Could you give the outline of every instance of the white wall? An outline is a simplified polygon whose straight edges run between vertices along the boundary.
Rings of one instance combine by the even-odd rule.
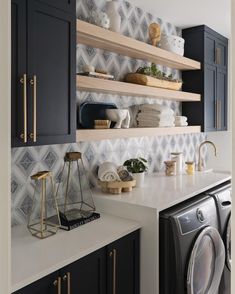
[[[11,1],[7,0],[1,0],[0,17],[0,294],[6,294],[10,293],[10,204],[11,199],[10,194],[10,82],[11,78],[10,75],[10,5]]]
[[[175,1],[171,0],[164,0],[160,1],[152,0],[128,0],[143,8],[150,11],[157,16],[163,19],[180,27],[191,27],[197,25],[205,24],[224,35],[229,37],[231,32],[231,25],[230,27],[231,19],[231,10],[230,8],[232,0],[196,0],[198,1],[180,0]]]

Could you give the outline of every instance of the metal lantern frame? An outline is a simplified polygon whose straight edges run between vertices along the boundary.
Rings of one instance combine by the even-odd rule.
[[[64,204],[58,204],[59,210],[59,211],[66,215],[68,205],[76,205],[76,204],[80,205],[80,207],[79,211],[80,211],[85,214],[88,212],[93,212],[95,211],[95,207],[90,188],[88,179],[86,175],[86,173],[84,174],[87,182],[90,194],[90,199],[92,203],[92,205],[86,202],[84,199],[83,189],[82,188],[81,173],[79,165],[79,161],[81,161],[81,164],[85,172],[85,170],[84,164],[82,158],[82,154],[79,152],[67,152],[64,158],[64,164],[61,173],[63,179],[64,172],[66,165],[68,165],[68,169],[66,183],[65,195],[63,195],[64,200]],[[76,161],[77,173],[78,173],[79,187],[81,198],[81,200],[76,201],[72,203],[68,204],[69,196],[69,187],[71,180],[72,174],[71,176],[72,163],[73,165]],[[58,185],[56,194],[56,198],[58,201],[60,187],[62,184],[63,180],[60,180],[59,184]],[[83,210],[83,206],[87,206],[89,210]]]
[[[28,219],[28,229],[34,237],[36,237],[40,239],[44,239],[53,235],[55,235],[60,227],[60,223],[59,212],[57,202],[55,195],[55,187],[51,171],[41,171],[31,176],[31,179],[35,181],[35,186],[33,199],[33,203]],[[51,194],[52,192],[52,199],[55,211],[56,211],[56,215],[48,216],[47,203],[47,194],[46,196],[47,190],[46,183],[49,178],[51,185],[52,189]],[[38,182],[41,182],[40,204],[39,213],[39,221],[33,220],[33,211],[35,207],[37,188],[36,186]]]

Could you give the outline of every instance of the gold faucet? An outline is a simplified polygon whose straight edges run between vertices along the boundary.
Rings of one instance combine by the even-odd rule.
[[[199,158],[198,167],[198,171],[202,171],[204,167],[203,160],[201,156],[201,151],[202,147],[206,144],[210,144],[214,147],[215,153],[215,158],[217,155],[217,150],[215,144],[211,141],[205,140],[207,141],[202,142],[199,147]]]

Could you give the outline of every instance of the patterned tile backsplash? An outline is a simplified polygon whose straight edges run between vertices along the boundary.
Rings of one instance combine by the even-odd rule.
[[[63,165],[63,160],[64,154],[68,151],[78,151],[82,152],[85,166],[92,186],[96,186],[96,174],[98,165],[104,161],[113,161],[117,164],[122,164],[127,158],[142,156],[149,160],[149,173],[160,171],[163,169],[163,161],[170,158],[170,152],[177,151],[182,151],[184,155],[184,160],[197,160],[197,152],[199,144],[206,139],[206,134],[199,134],[151,137],[135,138],[115,140],[107,140],[95,142],[57,145],[34,147],[12,148],[12,179],[11,183],[12,197],[12,225],[22,224],[26,223],[28,211],[32,203],[33,186],[29,176],[40,170],[52,170],[56,182],[58,182],[58,178]],[[169,34],[175,34],[180,35],[181,31],[173,25],[165,22],[153,15],[125,1],[119,1],[119,12],[122,18],[121,31],[124,35],[133,37],[142,41],[148,42],[148,25],[153,21],[159,23],[163,32]],[[105,68],[111,73],[115,75],[116,79],[122,79],[125,73],[136,70],[136,68],[147,63],[129,58],[105,51],[84,46],[79,44],[77,47],[77,72],[81,71],[83,64],[91,64],[100,68]],[[85,101],[114,102],[118,107],[126,108],[135,104],[163,102],[160,100],[156,100],[149,98],[145,98],[121,97],[117,95],[98,94],[83,92],[77,92],[77,101],[78,105]],[[89,17],[89,12],[93,9],[100,9],[104,10],[105,6],[106,0],[77,0],[77,17],[86,21]],[[168,105],[174,110],[176,114],[180,114],[181,110],[181,104],[176,102],[164,101],[164,104]],[[178,71],[169,69],[164,67],[159,67],[167,73],[172,73],[176,77],[181,76]],[[204,158],[206,158],[206,149],[204,149]]]

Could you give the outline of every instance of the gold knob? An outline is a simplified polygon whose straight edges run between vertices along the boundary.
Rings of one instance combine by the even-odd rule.
[[[53,284],[56,288],[58,285],[58,280],[55,280],[53,283]]]

